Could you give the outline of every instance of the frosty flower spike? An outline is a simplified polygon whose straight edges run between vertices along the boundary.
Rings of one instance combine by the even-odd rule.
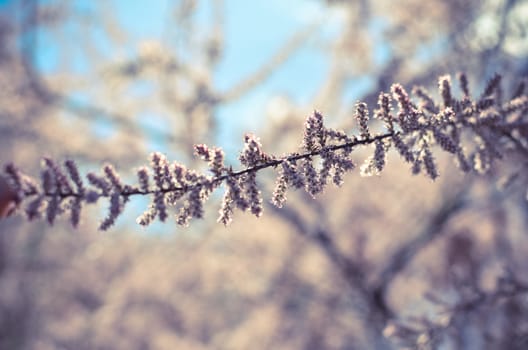
[[[322,112],[315,111],[305,120],[300,149],[280,157],[266,153],[258,137],[252,134],[245,135],[243,148],[238,158],[242,167],[236,171],[224,164],[225,153],[219,148],[200,144],[195,146],[195,154],[208,164],[208,173],[201,173],[177,162],[171,162],[160,152],[151,153],[150,164],[137,168],[137,183],[125,184],[112,164],[105,164],[100,173],[90,172],[83,179],[74,160],[67,160],[62,165],[49,158],[43,158],[39,180],[26,175],[13,164],[5,164],[0,199],[9,194],[9,202],[25,213],[29,220],[44,218],[52,225],[58,216],[67,214],[74,228],[79,224],[83,205],[106,199],[109,203],[107,215],[100,224],[100,230],[106,230],[113,226],[132,196],[149,196],[151,201],[148,207],[136,220],[139,225],[146,226],[157,220],[164,222],[172,215],[179,225],[187,226],[193,218],[199,219],[204,216],[204,204],[213,192],[223,185],[224,191],[218,221],[225,225],[231,223],[235,210],[248,211],[258,217],[263,214],[263,198],[258,179],[259,170],[272,167],[276,172],[276,185],[270,201],[279,208],[286,202],[288,189],[304,190],[312,196],[322,192],[330,181],[339,187],[343,182],[345,173],[357,167],[351,157],[354,150],[361,146],[373,145],[374,152],[359,169],[362,176],[380,175],[386,165],[386,155],[392,148],[410,165],[412,174],[424,173],[433,180],[440,176],[435,159],[435,153],[440,150],[451,154],[462,171],[484,173],[488,171],[495,160],[503,158],[508,152],[517,152],[528,159],[528,96],[522,83],[509,100],[504,101],[500,75],[493,76],[478,98],[472,98],[466,74],[459,74],[457,78],[462,96],[458,98],[453,95],[451,77],[447,75],[438,78],[440,102],[436,101],[424,87],[413,87],[411,96],[401,84],[393,84],[389,92],[380,92],[376,109],[371,112],[365,102],[357,102],[353,117],[357,125],[357,135],[326,127]],[[370,115],[383,123],[385,131],[374,135],[370,127]]]

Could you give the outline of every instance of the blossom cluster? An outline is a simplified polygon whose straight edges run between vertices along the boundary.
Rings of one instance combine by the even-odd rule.
[[[235,210],[248,211],[258,217],[263,213],[263,198],[257,179],[258,172],[267,167],[277,171],[276,185],[270,202],[279,207],[284,206],[288,189],[303,189],[312,196],[321,193],[330,181],[339,187],[343,182],[344,174],[357,166],[352,160],[353,150],[361,146],[373,145],[374,152],[359,169],[362,176],[377,175],[384,169],[388,152],[393,148],[410,166],[413,174],[424,173],[433,180],[440,176],[434,154],[435,147],[451,154],[462,171],[484,173],[488,171],[495,160],[503,158],[505,153],[514,150],[528,158],[528,95],[522,83],[510,99],[504,101],[500,74],[493,77],[484,88],[484,92],[476,98],[471,96],[467,77],[460,73],[457,78],[462,97],[454,98],[451,77],[446,75],[438,79],[440,103],[423,87],[414,87],[410,95],[401,84],[393,84],[389,92],[380,92],[377,107],[371,112],[365,102],[357,102],[353,118],[357,125],[357,135],[326,127],[322,113],[315,111],[306,119],[300,150],[280,157],[265,153],[258,137],[248,133],[244,138],[244,146],[239,156],[242,169],[237,171],[224,164],[224,152],[219,148],[201,144],[195,146],[195,154],[208,164],[208,173],[202,173],[175,162],[171,162],[162,154],[157,152],[150,155],[150,165],[137,168],[137,184],[126,184],[111,164],[104,165],[100,173],[90,172],[83,179],[75,162],[70,159],[60,164],[48,158],[43,158],[40,179],[35,179],[23,173],[13,164],[6,164],[4,176],[16,194],[16,206],[24,210],[28,220],[43,217],[52,225],[59,215],[67,213],[74,228],[79,224],[82,205],[96,202],[103,197],[109,200],[108,214],[100,224],[100,230],[106,230],[114,224],[132,195],[142,195],[151,197],[150,205],[135,221],[144,227],[156,220],[165,222],[173,210],[177,224],[187,226],[192,218],[203,218],[204,205],[212,193],[223,184],[225,188],[218,221],[226,225],[231,222]],[[370,115],[384,125],[384,131],[376,134],[372,133]]]

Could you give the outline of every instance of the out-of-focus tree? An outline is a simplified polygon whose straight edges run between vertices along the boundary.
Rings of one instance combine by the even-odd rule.
[[[347,175],[341,188],[329,186],[314,199],[303,191],[289,191],[283,209],[265,204],[265,215],[258,219],[238,212],[228,229],[213,223],[220,198],[212,197],[205,209],[205,220],[192,222],[186,230],[168,222],[140,234],[133,211],[146,203],[133,204],[107,234],[95,233],[104,207],[85,208],[79,228],[74,230],[60,219],[50,226],[15,215],[0,221],[0,348],[12,349],[248,349],[368,349],[417,348],[482,349],[524,349],[528,341],[527,276],[525,271],[528,227],[526,135],[513,135],[507,153],[484,174],[460,172],[451,162],[453,156],[435,153],[439,178],[433,182],[422,176],[413,176],[397,152],[388,152],[386,169],[378,176],[358,177],[358,170]],[[130,28],[119,22],[119,2],[46,1],[7,2],[0,16],[0,159],[36,174],[41,157],[76,159],[82,170],[96,168],[111,161],[129,181],[150,151],[157,150],[193,168],[203,166],[193,156],[195,143],[227,143],[219,137],[222,127],[236,123],[220,118],[220,109],[243,99],[275,74],[303,47],[321,52],[329,67],[312,99],[302,104],[285,95],[274,96],[267,106],[254,106],[251,116],[229,116],[260,120],[262,143],[269,154],[297,152],[306,118],[314,108],[327,116],[325,123],[359,135],[353,120],[356,98],[376,109],[378,95],[397,81],[407,88],[434,85],[439,75],[466,72],[475,101],[495,72],[501,72],[504,102],[523,94],[515,91],[528,70],[528,3],[524,1],[427,1],[313,1],[321,15],[287,39],[255,73],[226,88],[216,82],[228,43],[225,35],[229,1],[168,1],[160,37],[136,43]],[[8,216],[17,200],[2,182],[0,215]],[[37,64],[45,54],[56,55],[57,68],[49,72]],[[357,147],[352,157],[356,164],[369,156],[374,149]],[[263,192],[273,193],[274,177],[262,175]],[[526,104],[515,116],[526,123]],[[381,120],[370,123],[372,130],[382,129]],[[453,94],[464,95],[464,91],[453,86]],[[229,163],[237,156],[226,154]]]

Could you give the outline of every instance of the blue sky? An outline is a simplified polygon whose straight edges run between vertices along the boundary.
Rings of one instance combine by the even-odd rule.
[[[319,40],[331,37],[340,31],[341,19],[338,11],[330,11],[319,0],[224,0],[225,48],[222,58],[214,77],[214,82],[219,91],[227,89],[256,70],[270,59],[277,50],[295,33],[319,20],[322,22],[314,36]],[[118,0],[107,1],[73,0],[66,3],[88,17],[97,15],[97,9],[102,9],[107,4],[112,4],[112,16],[117,19],[131,37],[126,46],[117,48],[110,45],[104,33],[97,25],[93,26],[90,33],[80,32],[75,22],[70,21],[63,24],[74,40],[79,40],[79,47],[82,48],[83,34],[94,38],[101,52],[105,52],[105,60],[111,62],[123,57],[137,52],[138,43],[148,40],[156,40],[163,41],[170,9],[175,2],[171,0],[144,0],[140,1]],[[328,70],[328,54],[314,45],[313,40],[308,42],[277,70],[262,84],[243,99],[225,106],[219,111],[219,119],[225,115],[242,117],[238,124],[242,128],[258,128],[260,122],[247,117],[255,111],[255,106],[262,108],[272,95],[284,94],[297,103],[308,104]],[[37,65],[44,73],[51,73],[65,69],[59,55],[62,43],[55,37],[40,32],[38,41],[39,45]],[[74,48],[68,55],[69,59],[67,69],[80,73],[89,73],[90,66],[96,66],[85,58],[81,49],[77,52]],[[197,13],[198,23],[207,24],[211,1],[198,1],[199,5]],[[14,0],[0,0],[0,4],[6,11],[11,11],[21,2]],[[353,86],[347,91],[350,100],[361,96],[355,93],[357,87]],[[387,57],[387,51],[381,46],[381,50],[377,50],[379,57]],[[358,79],[358,84],[365,86],[368,82],[363,79]]]
[[[241,135],[247,131],[258,132],[262,125],[268,101],[274,96],[280,95],[289,97],[294,103],[307,107],[307,113],[318,107],[311,104],[314,94],[328,72],[329,54],[315,44],[314,39],[318,40],[317,45],[326,41],[330,43],[333,36],[339,33],[342,22],[341,14],[337,10],[331,11],[318,0],[257,0],[253,1],[239,0],[224,0],[224,52],[213,79],[216,89],[223,92],[254,72],[271,58],[293,34],[319,21],[317,29],[310,39],[260,85],[238,100],[222,105],[217,111],[219,134],[214,142],[227,149],[228,153],[234,153],[240,146]],[[75,21],[68,21],[62,25],[75,45],[67,53],[68,60],[65,64],[61,59],[62,40],[46,32],[39,33],[36,64],[43,73],[50,74],[67,71],[84,74],[98,74],[90,69],[99,66],[84,55],[82,39],[89,35],[104,57],[103,62],[116,62],[136,54],[139,43],[146,41],[164,42],[167,26],[171,24],[168,9],[172,8],[173,0],[148,0],[136,1],[122,0],[104,1],[76,0],[67,3],[86,17],[95,16],[107,4],[112,4],[112,18],[117,19],[129,37],[127,42],[119,47],[112,46],[103,30],[96,25],[92,26],[89,32],[81,32]],[[348,102],[353,102],[373,84],[372,77],[360,76],[348,85],[343,97]],[[208,25],[211,1],[200,1],[196,17],[199,24]],[[390,55],[387,44],[379,44],[374,48],[376,64],[382,64]],[[7,11],[17,7],[18,1],[0,0]],[[384,23],[373,21],[373,39],[380,33]],[[71,93],[74,97],[82,101],[90,98],[78,93]],[[150,147],[163,150],[163,144],[154,142]],[[105,126],[99,125],[98,129],[104,136]],[[152,116],[150,124],[155,126],[157,117]]]
[[[324,11],[320,1],[310,0],[268,0],[264,1],[226,0],[224,16],[225,50],[214,77],[214,83],[218,90],[223,91],[254,72],[271,58],[293,34],[329,14]],[[297,103],[308,105],[316,90],[327,72],[329,56],[308,41],[263,83],[239,100],[222,106],[218,111],[217,116],[222,121],[219,138],[214,141],[226,148],[236,148],[240,146],[241,135],[246,131],[256,131],[261,127],[263,113],[255,113],[264,110],[270,98],[279,94],[287,96]],[[102,31],[95,27],[90,35],[95,37],[101,51],[105,52],[109,63],[124,55],[136,53],[138,43],[147,40],[163,40],[167,16],[172,0],[141,1],[115,0],[113,11],[126,32],[131,35],[132,40],[126,43],[130,46],[117,48],[110,46]],[[54,38],[41,33],[39,40],[40,49],[37,58],[37,64],[43,72],[51,72],[63,70],[58,55],[61,43]],[[67,53],[72,58],[67,67],[79,73],[86,73],[92,62],[87,62],[81,51]],[[335,16],[335,20],[326,17],[317,34],[319,38],[337,33],[340,25],[339,16]],[[95,7],[101,6],[104,2],[78,0],[74,2],[76,9],[81,10],[89,16]],[[202,6],[198,8],[198,21],[207,24],[207,15],[210,10],[208,1],[201,1]],[[73,37],[78,37],[74,22],[66,24]]]

